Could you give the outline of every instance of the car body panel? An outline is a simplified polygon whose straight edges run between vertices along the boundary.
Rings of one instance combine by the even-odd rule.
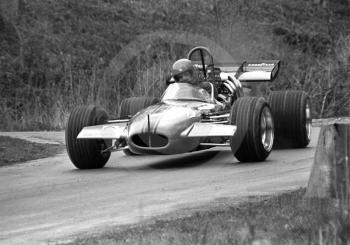
[[[115,123],[99,125],[91,126],[84,127],[80,132],[77,137],[77,139],[117,139],[122,137],[125,133],[126,127],[127,129],[127,125],[126,121],[121,123]]]
[[[219,137],[230,136],[234,135],[235,132],[237,127],[234,125],[217,124],[213,123],[200,123],[196,122],[182,132],[181,135],[183,137]]]

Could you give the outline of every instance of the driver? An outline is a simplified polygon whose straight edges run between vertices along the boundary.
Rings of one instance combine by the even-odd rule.
[[[171,73],[174,80],[179,83],[187,83],[192,85],[198,87],[200,93],[210,101],[210,98],[211,88],[206,82],[202,82],[202,80],[199,75],[199,71],[193,66],[192,62],[188,59],[180,59],[175,62],[172,67]]]
[[[173,64],[171,73],[173,78],[174,78],[175,82],[186,83],[187,83],[198,86],[200,81],[199,82],[198,76],[195,69],[190,60],[186,59],[179,59]]]
[[[199,75],[199,71],[193,66],[192,62],[188,59],[183,58],[178,60],[173,64],[171,72],[172,78],[175,82],[182,83],[186,83],[190,84],[194,86],[198,86],[200,90],[199,91],[206,97],[210,100],[211,86],[207,84],[209,83],[203,82]],[[217,90],[215,94],[215,87],[214,90],[214,96],[216,99],[217,95]],[[219,104],[223,105],[223,104],[219,102],[215,99],[215,103]]]

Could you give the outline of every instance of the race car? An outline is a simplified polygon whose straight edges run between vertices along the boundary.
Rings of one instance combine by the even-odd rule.
[[[203,81],[209,89],[209,98],[199,92],[200,88],[187,83],[180,83],[170,79],[161,98],[141,97],[127,98],[121,102],[118,117],[111,120],[106,112],[102,107],[91,105],[78,107],[73,110],[68,120],[66,131],[66,145],[69,157],[77,169],[85,169],[102,168],[108,161],[112,151],[122,151],[128,155],[157,154],[177,154],[196,151],[218,146],[229,147],[236,158],[242,162],[254,162],[265,161],[274,147],[294,147],[303,148],[309,144],[311,135],[311,105],[310,100],[306,93],[301,91],[283,91],[271,92],[266,98],[257,96],[253,97],[245,96],[242,84],[248,84],[252,82],[272,82],[277,76],[280,66],[280,61],[274,60],[243,62],[239,65],[229,64],[214,64],[214,58],[207,47],[196,47],[189,51],[187,57],[200,74]]]

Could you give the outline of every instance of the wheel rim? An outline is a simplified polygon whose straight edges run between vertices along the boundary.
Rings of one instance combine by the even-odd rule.
[[[311,131],[312,123],[311,114],[311,110],[309,102],[306,103],[305,112],[306,124],[305,124],[307,139],[310,140],[311,138]]]
[[[270,111],[268,107],[265,107],[262,112],[260,122],[261,141],[263,146],[266,151],[271,151],[273,145],[274,135],[274,128],[272,116]]]

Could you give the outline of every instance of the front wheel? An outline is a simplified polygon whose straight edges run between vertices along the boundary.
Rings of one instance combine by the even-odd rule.
[[[311,104],[309,96],[304,91],[277,91],[271,93],[269,96],[269,102],[271,106],[272,114],[275,120],[276,136],[275,147],[280,148],[303,148],[307,146],[311,139],[312,118],[311,117]]]
[[[97,125],[105,123],[108,119],[107,113],[102,108],[95,106],[82,106],[74,109],[69,117],[65,134],[66,142],[66,146],[68,154],[72,162],[77,168],[82,169],[91,169],[100,168],[104,167],[110,156],[110,152],[106,152],[102,153],[102,151],[112,144],[111,142],[101,139],[77,139],[78,134],[84,127],[89,126]]]
[[[243,97],[236,100],[231,109],[230,124],[237,126],[237,130],[230,140],[231,149],[237,159],[242,162],[249,162],[264,161],[269,155],[272,149],[274,138],[274,125],[272,115],[268,104],[263,97]]]

